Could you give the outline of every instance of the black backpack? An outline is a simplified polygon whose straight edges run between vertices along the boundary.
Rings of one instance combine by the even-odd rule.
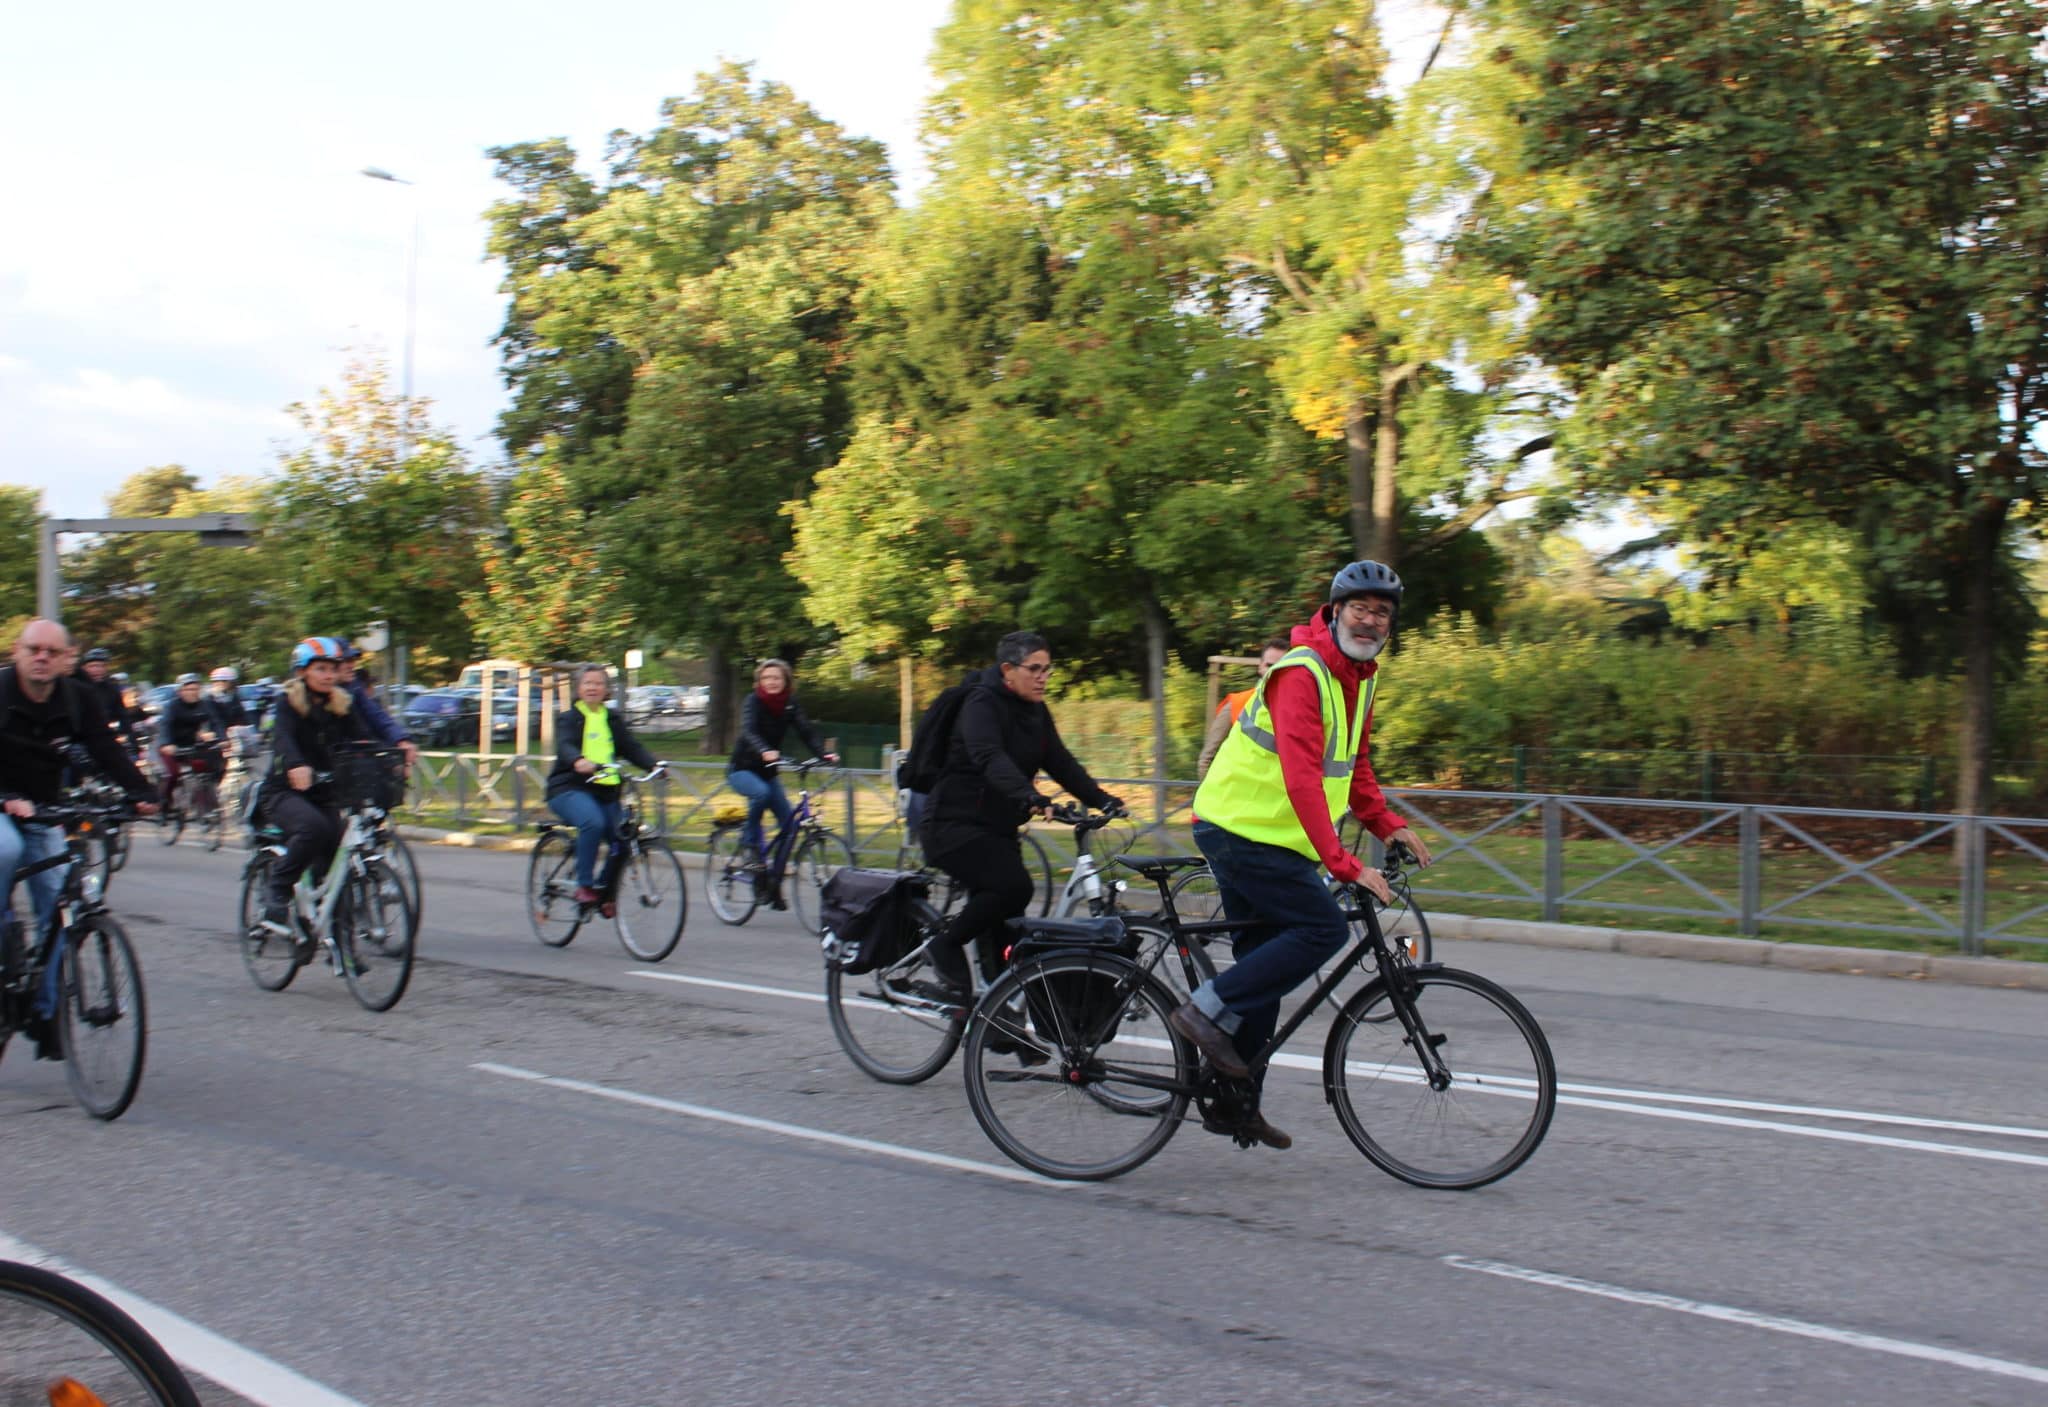
[[[973,686],[969,683],[961,683],[943,690],[928,707],[914,729],[909,749],[897,766],[896,783],[899,788],[928,794],[936,787],[950,746],[954,724],[964,699]]]
[[[929,881],[917,872],[848,868],[838,869],[821,889],[822,946],[827,964],[846,974],[861,974],[896,962],[916,945],[916,923],[910,900],[927,892]]]

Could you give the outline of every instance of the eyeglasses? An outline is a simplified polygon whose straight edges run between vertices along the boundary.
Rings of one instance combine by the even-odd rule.
[[[1355,618],[1392,620],[1394,612],[1394,606],[1383,598],[1357,597],[1344,601],[1340,607],[1341,613]]]
[[[1052,672],[1053,666],[1049,663],[1036,665],[1020,664],[1010,666],[1035,677],[1043,678]]]

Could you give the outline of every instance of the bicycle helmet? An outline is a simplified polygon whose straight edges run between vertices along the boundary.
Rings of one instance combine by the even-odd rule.
[[[1403,594],[1401,578],[1390,568],[1374,560],[1361,560],[1344,567],[1333,577],[1328,600],[1331,606],[1360,595],[1379,595],[1389,597],[1398,608]]]
[[[350,660],[361,659],[365,653],[363,649],[352,640],[345,637],[335,637],[342,648],[342,658]]]
[[[176,686],[181,689],[186,686],[201,684],[205,682],[199,674],[189,672],[179,675],[175,682]]]
[[[95,647],[86,651],[82,658],[85,663],[110,661],[110,652],[102,647]]]
[[[291,661],[293,669],[302,669],[315,660],[324,659],[338,662],[343,656],[343,647],[340,642],[332,637],[322,636],[310,636],[299,641],[292,651]]]
[[[211,681],[215,682],[232,684],[238,681],[238,673],[234,668],[225,666],[214,669],[210,675]]]

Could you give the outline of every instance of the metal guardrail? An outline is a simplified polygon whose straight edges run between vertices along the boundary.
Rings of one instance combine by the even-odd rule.
[[[1388,788],[1388,799],[1430,843],[1436,863],[1415,878],[1416,896],[1557,922],[1649,914],[1712,922],[1749,938],[1771,930],[1822,930],[1953,941],[1964,955],[1982,955],[1987,941],[2048,945],[2048,820],[1529,793]],[[407,808],[423,822],[528,824],[548,817],[543,796],[549,758],[423,753]],[[904,840],[893,779],[886,771],[847,769],[812,794],[822,818],[871,863],[889,863]],[[1189,852],[1194,782],[1126,778],[1102,780],[1144,817],[1135,848]],[[669,777],[655,789],[656,815],[672,835],[703,835],[715,803],[730,796],[723,762],[671,762]]]

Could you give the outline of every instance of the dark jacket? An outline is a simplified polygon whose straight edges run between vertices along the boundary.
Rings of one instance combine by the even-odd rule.
[[[21,798],[42,806],[59,802],[66,770],[72,765],[63,753],[67,743],[82,746],[99,771],[133,796],[150,799],[155,792],[114,738],[91,691],[72,678],[58,677],[48,704],[36,705],[19,688],[15,667],[0,668],[0,800]]]
[[[95,682],[82,668],[71,677],[97,702],[103,716],[114,733],[125,740],[132,735],[133,724],[140,719],[140,710],[131,710],[124,701],[124,688],[109,675]]]
[[[319,699],[302,680],[294,680],[281,692],[277,700],[272,738],[274,753],[272,775],[288,786],[285,776],[293,768],[304,766],[318,772],[333,771],[336,751],[344,744],[374,741],[346,688],[336,687],[326,697],[325,703],[315,706]],[[311,790],[316,797],[325,795],[325,789],[317,786]]]
[[[351,694],[356,708],[363,716],[372,735],[385,744],[392,745],[411,739],[404,728],[374,697],[367,683],[358,676],[346,686]]]
[[[551,797],[570,788],[593,790],[594,785],[588,776],[575,771],[574,763],[583,756],[584,717],[577,707],[573,706],[555,717],[556,761],[547,778],[545,795]],[[659,762],[633,735],[622,711],[608,704],[609,722],[615,753],[645,770],[653,769]],[[617,795],[617,787],[606,787],[607,794]]]
[[[770,749],[785,754],[784,740],[793,730],[814,755],[822,755],[824,747],[797,699],[792,695],[779,717],[763,704],[757,692],[749,690],[743,702],[739,738],[729,764],[730,771],[747,771],[763,776],[773,776],[773,766],[763,761],[762,753]]]
[[[1113,800],[1063,746],[1048,706],[1026,700],[1004,686],[999,668],[992,667],[969,677],[970,691],[962,700],[938,782],[927,803],[925,829],[927,852],[946,850],[945,840],[973,838],[963,832],[1012,834],[1027,819],[1034,803],[1042,799],[1033,782],[1041,770],[1084,804],[1101,808]]]
[[[236,691],[232,687],[225,695],[209,690],[201,696],[215,717],[215,731],[225,738],[229,728],[253,726],[253,721]]]
[[[181,698],[174,697],[160,713],[156,739],[157,745],[189,749],[200,745],[199,734],[203,731],[214,733],[216,742],[226,736],[217,710],[203,694],[199,701],[188,704]]]

